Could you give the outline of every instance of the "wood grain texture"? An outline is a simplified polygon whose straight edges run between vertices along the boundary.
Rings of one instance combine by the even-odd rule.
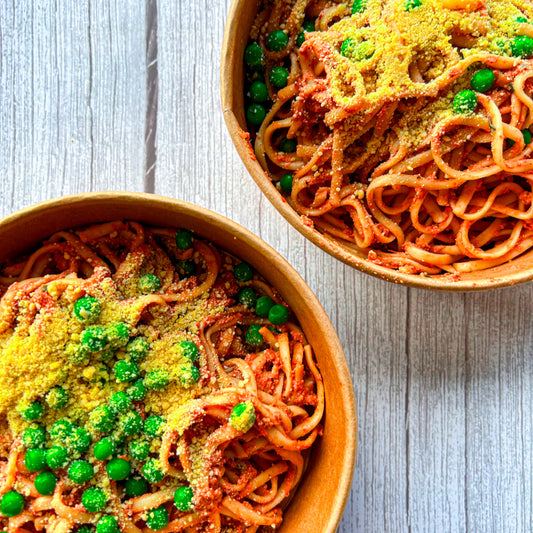
[[[319,297],[339,333],[352,371],[359,415],[359,452],[353,488],[339,532],[524,532],[532,530],[533,382],[532,285],[474,295],[438,294],[399,287],[365,276],[343,265],[306,241],[265,200],[238,158],[225,128],[219,102],[219,65],[222,37],[229,0],[71,1],[21,0],[0,5],[0,169],[4,181],[0,198],[1,215],[40,200],[68,193],[109,189],[148,190],[197,203],[235,219],[271,244],[296,267]]]
[[[407,427],[409,443],[408,450],[409,508],[410,524],[413,531],[436,532],[460,532],[466,530],[465,515],[465,372],[465,324],[464,295],[456,294],[428,293],[410,289],[409,300],[408,343],[408,396]]]
[[[467,433],[468,437],[467,462],[468,491],[467,496],[469,529],[473,531],[531,531],[532,523],[531,490],[532,425],[531,421],[532,405],[531,393],[533,380],[531,360],[532,336],[529,317],[532,311],[533,288],[529,285],[514,290],[502,291],[495,295],[481,294],[467,300],[466,310],[470,327],[467,339],[468,358],[467,363]]]
[[[104,1],[38,0],[39,1],[1,2],[0,9],[1,51],[0,91],[0,172],[4,179],[0,208],[2,215],[40,200],[85,190],[143,190],[144,138],[143,134],[146,112],[145,39],[145,18],[144,3]]]

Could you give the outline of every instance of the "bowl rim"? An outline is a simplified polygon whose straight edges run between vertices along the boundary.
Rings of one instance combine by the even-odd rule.
[[[343,514],[350,492],[355,466],[358,443],[358,424],[354,390],[347,361],[338,336],[326,312],[313,292],[294,267],[273,248],[259,237],[239,224],[224,216],[200,206],[184,201],[149,193],[108,191],[83,193],[63,196],[37,203],[14,212],[0,219],[0,236],[12,227],[42,216],[50,210],[67,207],[71,209],[89,203],[135,204],[138,208],[151,208],[162,206],[169,210],[174,210],[184,217],[201,216],[208,225],[215,226],[232,237],[245,242],[258,257],[268,257],[269,263],[275,266],[287,279],[293,291],[300,293],[312,315],[321,329],[321,333],[335,371],[336,384],[335,389],[340,396],[346,413],[343,435],[345,444],[342,465],[336,485],[336,494],[333,505],[328,509],[329,520],[322,533],[335,533]]]
[[[480,291],[506,287],[533,280],[533,267],[505,274],[496,278],[487,278],[472,280],[466,279],[454,280],[452,276],[443,275],[435,277],[407,274],[391,270],[372,263],[367,259],[357,255],[339,241],[316,230],[303,222],[300,214],[296,212],[276,189],[267,173],[263,169],[257,160],[247,137],[248,132],[241,128],[235,109],[237,87],[231,82],[235,77],[235,55],[238,40],[243,38],[239,29],[243,10],[251,4],[250,0],[232,0],[227,19],[223,38],[220,77],[222,110],[228,131],[235,147],[248,172],[264,194],[282,216],[298,231],[318,247],[342,262],[362,272],[390,282],[416,288],[460,292]]]

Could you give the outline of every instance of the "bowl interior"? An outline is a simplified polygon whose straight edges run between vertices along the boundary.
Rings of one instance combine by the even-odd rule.
[[[447,274],[433,276],[411,275],[391,270],[371,263],[355,246],[321,233],[305,224],[298,213],[294,211],[277,190],[266,173],[256,159],[247,137],[247,128],[244,109],[244,73],[243,58],[251,27],[261,2],[260,0],[233,0],[227,20],[222,52],[221,79],[221,98],[225,120],[234,144],[248,171],[266,196],[288,222],[315,244],[336,258],[361,271],[392,282],[427,289],[464,291],[483,290],[512,285],[533,279],[533,250],[505,264],[485,270],[452,276]]]
[[[326,399],[326,415],[324,421],[324,435],[313,447],[307,471],[286,513],[280,532],[333,533],[339,523],[350,488],[357,446],[357,425],[354,396],[350,376],[340,343],[327,316],[314,295],[294,269],[276,252],[253,234],[222,216],[190,204],[153,195],[120,193],[93,193],[73,196],[41,203],[18,212],[0,221],[0,262],[30,250],[56,231],[99,222],[122,219],[134,220],[156,226],[185,227],[253,265],[263,277],[275,286],[296,315],[313,348],[324,380]]]

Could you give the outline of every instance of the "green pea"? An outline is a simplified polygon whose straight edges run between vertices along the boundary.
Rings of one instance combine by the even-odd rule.
[[[355,45],[355,41],[353,39],[349,38],[342,42],[340,50],[341,54],[345,57],[351,58],[351,51]]]
[[[266,40],[266,44],[267,48],[271,51],[280,51],[287,47],[289,39],[286,33],[282,30],[275,30],[268,35]]]
[[[130,475],[131,471],[131,463],[125,459],[119,458],[114,458],[108,462],[106,466],[106,470],[107,474],[111,480],[116,480],[118,481],[126,479]]]
[[[255,310],[258,315],[265,318],[268,316],[268,313],[274,304],[274,301],[269,296],[265,295],[260,297],[257,301]]]
[[[161,507],[150,509],[146,516],[146,523],[149,528],[153,530],[159,530],[163,528],[168,524],[169,520],[169,514],[167,510],[164,506],[159,506]]]
[[[192,247],[193,240],[193,236],[192,232],[186,229],[179,229],[176,234],[175,239],[177,247],[182,250],[186,250]]]
[[[533,53],[533,38],[525,35],[521,35],[519,36],[515,36],[511,41],[511,51],[513,56],[517,57],[528,58],[532,57]]]
[[[516,22],[519,23],[529,23],[529,21],[526,17],[522,16],[520,16],[516,18]]]
[[[143,428],[143,420],[141,416],[135,411],[130,411],[120,415],[118,425],[119,429],[124,435],[131,436],[138,434]]]
[[[130,382],[134,381],[138,378],[140,374],[140,370],[137,364],[133,361],[120,360],[115,363],[114,368],[115,378],[117,382]]]
[[[282,190],[289,193],[292,192],[293,180],[293,175],[288,173],[282,176],[279,182]]]
[[[240,290],[237,296],[237,301],[248,308],[253,309],[257,302],[258,297],[257,293],[253,288],[249,287],[245,287]]]
[[[23,443],[26,448],[38,448],[44,446],[46,439],[46,433],[44,427],[40,425],[36,425],[26,429],[23,433],[22,437]]]
[[[83,505],[87,511],[93,513],[100,512],[104,510],[107,504],[107,497],[103,489],[96,487],[90,487],[83,492],[81,500]]]
[[[105,329],[101,326],[90,326],[82,333],[81,340],[81,345],[83,349],[89,352],[97,352],[101,350],[106,346],[107,342],[106,334]]]
[[[251,346],[256,347],[262,345],[264,341],[263,337],[259,331],[262,326],[259,324],[252,324],[247,330],[245,334],[245,339],[247,343]]]
[[[105,460],[112,456],[116,451],[116,445],[114,441],[110,437],[105,437],[96,443],[94,447],[93,454],[97,460]]]
[[[246,116],[247,120],[250,124],[254,126],[258,126],[262,123],[266,116],[266,111],[264,107],[260,104],[254,103],[247,108],[246,112]]]
[[[250,87],[250,96],[253,101],[257,103],[263,103],[269,100],[269,96],[267,87],[265,83],[260,81],[255,81]]]
[[[406,0],[404,3],[404,10],[409,12],[410,11],[421,6],[423,1],[419,0]]]
[[[46,468],[46,451],[41,448],[31,448],[26,450],[25,457],[25,465],[28,470],[32,472],[40,471]]]
[[[235,266],[233,272],[236,279],[240,282],[245,282],[250,281],[253,277],[254,272],[251,266],[248,263],[242,262]]]
[[[117,520],[114,516],[110,515],[103,515],[97,523],[96,526],[96,533],[118,533],[119,529]]]
[[[74,460],[68,470],[68,476],[74,483],[78,484],[82,484],[88,481],[93,477],[94,473],[94,469],[92,465],[88,462],[83,460]]]
[[[144,431],[146,435],[152,438],[156,438],[162,435],[163,431],[164,431],[165,421],[162,417],[156,415],[148,416],[144,422]]]
[[[147,274],[138,279],[138,287],[141,292],[145,294],[149,294],[158,291],[161,287],[162,283],[160,278],[156,275],[152,274]]]
[[[489,90],[493,85],[495,81],[495,75],[493,71],[489,69],[481,69],[473,74],[471,81],[471,87],[476,91],[481,92],[485,92]]]
[[[193,342],[187,341],[182,341],[179,345],[183,356],[193,362],[197,360],[199,355],[199,351],[197,346]]]
[[[230,424],[239,431],[245,433],[251,429],[255,423],[256,417],[255,409],[251,401],[246,401],[236,405],[232,410],[230,416]]]
[[[478,100],[476,95],[473,91],[469,90],[463,90],[455,95],[453,102],[453,109],[454,113],[459,114],[469,114],[474,112],[478,104]]]
[[[74,427],[72,423],[67,419],[59,419],[51,426],[50,431],[50,436],[52,440],[60,442],[65,441],[72,432]]]
[[[109,406],[105,405],[101,405],[92,410],[89,415],[89,421],[94,428],[99,431],[104,432],[110,432],[114,425],[115,417],[113,412]]]
[[[244,53],[244,60],[248,67],[254,70],[260,70],[263,68],[265,60],[264,52],[259,44],[254,42],[247,46]]]
[[[113,394],[109,400],[109,408],[115,415],[126,411],[130,409],[132,404],[131,398],[124,392],[120,391]]]
[[[141,496],[148,492],[148,484],[146,480],[142,478],[130,478],[124,483],[125,492],[126,496],[131,498]]]
[[[170,381],[170,377],[169,372],[163,369],[157,369],[149,372],[145,377],[143,383],[147,389],[156,390],[160,390],[164,389],[168,385]]]
[[[80,322],[85,323],[91,323],[95,321],[98,317],[100,313],[100,305],[99,301],[95,298],[90,296],[86,296],[79,299],[75,302],[73,311],[75,316]]]
[[[352,14],[360,13],[366,10],[367,4],[367,0],[354,0],[354,2],[352,6]]]
[[[47,394],[45,399],[49,407],[57,410],[63,408],[67,404],[69,397],[68,393],[60,385],[51,389]]]
[[[200,377],[200,373],[197,367],[191,364],[192,365],[184,365],[178,368],[178,379],[181,385],[186,388],[190,387],[199,381]]]
[[[279,148],[281,152],[287,153],[291,153],[295,152],[297,147],[297,143],[295,139],[293,139],[283,138],[280,142],[279,144]]]
[[[52,495],[55,489],[58,479],[56,475],[49,471],[39,473],[35,478],[34,483],[35,488],[40,495],[47,496]]]
[[[340,53],[344,56],[351,60],[356,61],[360,61],[371,58],[375,51],[375,46],[373,42],[369,40],[360,41],[356,41],[348,37],[341,45]]]
[[[150,450],[150,445],[147,441],[141,440],[138,440],[129,442],[129,452],[132,458],[138,461],[144,461],[148,458]]]
[[[39,401],[34,401],[24,410],[22,411],[21,415],[24,420],[29,421],[35,421],[43,415],[44,409],[43,405]]]
[[[138,362],[144,359],[149,353],[150,345],[147,340],[143,337],[137,337],[131,340],[130,340],[126,347],[127,354],[133,361]]]
[[[82,454],[86,452],[89,448],[92,442],[91,436],[88,431],[83,428],[78,427],[74,427],[71,433],[67,439],[67,445],[74,453],[78,454]]]
[[[194,494],[192,489],[188,486],[182,486],[178,487],[174,494],[174,501],[176,506],[178,510],[183,511],[189,511],[193,508],[192,501]]]
[[[55,445],[47,450],[46,455],[46,462],[48,466],[52,469],[58,469],[64,467],[68,463],[69,459],[69,454],[68,450],[64,447],[59,445]]]
[[[143,474],[147,481],[151,483],[158,483],[163,479],[165,475],[163,471],[161,470],[159,461],[151,457],[143,466]]]
[[[280,89],[285,88],[288,82],[289,72],[285,67],[281,66],[277,66],[272,68],[269,74],[269,78],[270,82],[275,88]]]
[[[8,517],[12,517],[17,515],[21,513],[24,507],[25,501],[23,495],[15,491],[12,490],[5,493],[2,497],[0,501],[0,511],[4,516]]]
[[[123,347],[128,343],[130,335],[130,329],[128,325],[122,322],[118,322],[107,327],[105,331],[105,334],[110,347],[115,348]]]
[[[287,323],[289,319],[289,313],[288,309],[284,306],[280,304],[276,304],[270,308],[268,315],[268,318],[271,323],[275,325],[283,325]]]
[[[131,387],[127,389],[127,393],[130,398],[134,401],[140,401],[144,399],[146,395],[147,390],[142,379],[138,379],[140,380],[135,381]]]
[[[192,260],[179,260],[177,263],[178,272],[182,278],[186,278],[192,276],[196,271],[196,263]]]

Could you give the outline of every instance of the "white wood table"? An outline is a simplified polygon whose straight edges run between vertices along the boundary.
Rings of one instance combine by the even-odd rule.
[[[264,199],[237,156],[224,125],[219,100],[219,57],[229,0],[1,0],[0,5],[0,175],[2,179],[0,210],[2,216],[38,201],[70,193],[103,190],[149,191],[190,201],[223,214],[246,226],[280,251],[306,279],[330,315],[345,349],[355,386],[359,420],[359,449],[352,492],[339,532],[517,532],[533,530],[533,408],[533,344],[532,333],[533,285],[474,295],[433,293],[397,286],[366,276],[341,264],[305,240]]]

